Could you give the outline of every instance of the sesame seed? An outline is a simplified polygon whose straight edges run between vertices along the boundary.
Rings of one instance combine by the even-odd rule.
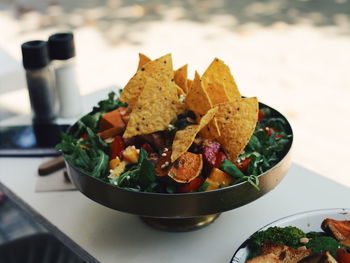
[[[163,153],[160,155],[164,157],[168,155],[164,152],[165,153]]]

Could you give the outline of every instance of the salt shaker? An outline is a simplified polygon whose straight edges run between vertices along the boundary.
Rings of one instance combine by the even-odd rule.
[[[58,94],[59,104],[59,116],[63,118],[67,118],[76,117],[80,115],[82,111],[81,99],[79,89],[77,83],[76,77],[75,56],[75,51],[74,38],[72,33],[58,33],[50,36],[48,41],[49,51],[50,58],[54,67],[55,73],[56,90]]]
[[[57,113],[57,103],[55,89],[54,73],[50,63],[48,52],[47,42],[45,41],[36,40],[23,43],[21,47],[23,59],[23,65],[26,71],[26,77],[33,117],[33,122],[39,124],[51,123],[55,120]]]

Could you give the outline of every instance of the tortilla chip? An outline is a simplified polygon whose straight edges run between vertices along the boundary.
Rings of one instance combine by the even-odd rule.
[[[211,101],[213,105],[229,101],[233,101],[237,98],[242,98],[239,92],[236,84],[228,66],[222,61],[217,58],[212,62],[209,66],[205,72],[202,77],[202,83],[204,88],[208,94]]]
[[[137,71],[138,70],[139,70],[147,63],[151,61],[151,59],[145,55],[141,53],[139,53],[139,62]]]
[[[193,82],[193,80],[189,79],[187,79],[187,90],[189,91],[191,89]]]
[[[194,112],[196,116],[197,120],[199,120],[212,108],[212,104],[206,91],[204,90],[198,73],[196,72],[192,87],[191,88],[186,96],[185,102],[188,108]],[[210,129],[210,134],[206,133],[202,134],[207,138],[215,138],[220,136],[220,131],[218,127],[215,117],[208,126]]]
[[[130,115],[130,118],[123,136],[125,138],[131,137],[133,136],[147,134],[168,129],[170,123],[177,115],[181,106],[178,99],[177,90],[171,80],[167,80],[159,81],[150,77],[146,82],[146,83]]]
[[[185,97],[186,95],[186,94],[183,90],[183,89],[179,87],[179,86],[175,84],[176,86],[177,92],[179,97],[181,95]]]
[[[238,98],[232,102],[228,102],[222,103],[217,105],[218,111],[216,114],[216,118],[220,129],[221,135],[218,140],[224,149],[226,153],[231,161],[235,161],[240,153],[242,152],[249,141],[253,133],[257,123],[258,119],[258,101],[256,97],[250,98]]]
[[[154,60],[147,63],[132,77],[124,88],[119,99],[123,102],[127,103],[130,108],[133,108],[139,97],[147,81],[151,78],[155,79],[161,83],[164,81],[169,81],[173,79],[174,71],[173,73],[171,54],[166,55]]]
[[[186,93],[188,92],[187,81],[187,64],[183,66],[175,71],[174,76],[175,83]]]
[[[186,95],[182,89],[172,80],[170,83],[170,86],[175,89],[176,89],[178,98],[178,103],[176,103],[177,114],[179,114],[185,111],[186,109],[186,105],[184,101],[186,96]]]
[[[193,142],[198,132],[210,122],[214,117],[218,109],[217,107],[211,109],[205,114],[197,125],[192,125],[188,126],[184,129],[176,132],[175,137],[173,141],[172,148],[171,162],[173,162],[177,159],[189,149]]]

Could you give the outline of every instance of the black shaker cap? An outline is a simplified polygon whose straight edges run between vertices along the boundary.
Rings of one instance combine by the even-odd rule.
[[[44,67],[48,65],[50,61],[49,58],[47,43],[46,41],[36,40],[32,41],[26,42],[21,45],[21,46],[23,62],[23,65],[25,69],[39,69]]]
[[[50,36],[48,40],[48,44],[50,59],[53,60],[64,60],[69,59],[75,56],[75,51],[74,38],[73,33],[68,32],[66,33],[57,33],[55,34]]]

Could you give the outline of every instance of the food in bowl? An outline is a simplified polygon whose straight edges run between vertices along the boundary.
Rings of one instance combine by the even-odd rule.
[[[294,263],[320,262],[318,263],[334,262],[345,263],[350,262],[350,220],[337,220],[326,217],[321,224],[322,232],[305,232],[298,228],[293,226],[281,227],[276,226],[257,232],[251,236],[247,242],[249,254],[247,263],[272,262],[287,262]]]
[[[83,117],[71,128],[70,133],[62,135],[62,141],[57,147],[64,155],[66,160],[81,172],[100,179],[117,187],[137,191],[167,193],[182,193],[214,190],[246,181],[259,190],[258,176],[272,167],[280,161],[282,152],[290,145],[291,135],[287,132],[285,119],[270,116],[269,107],[260,108],[256,98],[243,98],[240,93],[227,65],[216,57],[201,77],[196,71],[194,80],[187,79],[187,65],[173,72],[171,55],[169,54],[152,61],[141,54],[137,72],[126,85],[118,98],[112,93],[87,115]]]

